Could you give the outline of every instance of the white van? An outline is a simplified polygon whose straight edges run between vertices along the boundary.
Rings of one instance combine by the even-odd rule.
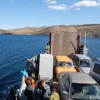
[[[81,71],[85,73],[88,73],[89,75],[90,70],[92,66],[91,67],[92,63],[92,59],[89,57],[85,55],[81,54],[73,54],[72,59],[76,68],[77,66],[80,70]]]

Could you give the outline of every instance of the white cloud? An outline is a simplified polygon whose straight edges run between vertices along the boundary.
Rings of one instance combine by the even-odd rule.
[[[58,2],[55,0],[45,0],[44,2],[48,4],[56,4]]]
[[[68,9],[68,6],[64,4],[59,4],[61,5],[49,5],[48,8],[55,10],[64,10]]]
[[[100,6],[100,0],[80,0],[79,2],[75,2],[74,4],[69,5],[63,4],[59,4],[57,0],[44,0],[44,1],[47,5],[49,9],[56,10],[62,10],[71,9],[80,10],[82,6],[83,7],[96,7]],[[66,3],[67,3],[67,2],[66,1]]]
[[[85,7],[95,7],[99,5],[100,5],[100,3],[94,0],[85,0],[78,2],[73,5],[76,7],[80,7],[84,6]]]

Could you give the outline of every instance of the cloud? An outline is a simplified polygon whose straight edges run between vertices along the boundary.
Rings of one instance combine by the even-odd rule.
[[[57,3],[57,1],[55,0],[45,0],[44,2],[48,4],[52,4],[52,5]]]
[[[57,0],[45,0],[44,2],[47,4],[49,9],[56,10],[64,10],[68,9],[68,6],[64,4],[56,4],[58,3]]]
[[[73,5],[76,7],[83,7],[81,6],[88,7],[95,7],[100,5],[100,2],[98,2],[95,0],[85,0],[78,2]]]
[[[49,5],[48,8],[55,10],[64,10],[68,9],[68,6],[64,4],[59,4],[61,5]]]
[[[76,2],[70,5],[63,4],[59,4],[57,0],[45,0],[44,2],[46,3],[49,9],[56,10],[64,10],[71,9],[80,10],[82,6],[83,7],[96,7],[100,6],[100,0],[81,0],[78,2]],[[67,3],[67,2],[66,1],[66,3]]]

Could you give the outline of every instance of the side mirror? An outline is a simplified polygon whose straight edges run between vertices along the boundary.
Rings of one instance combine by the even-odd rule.
[[[65,91],[61,92],[65,95],[69,94]]]

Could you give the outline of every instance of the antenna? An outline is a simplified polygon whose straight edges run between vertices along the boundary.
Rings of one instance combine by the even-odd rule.
[[[86,37],[87,35],[85,30],[85,36],[84,45],[86,48]]]
[[[83,38],[85,38],[84,42],[83,53],[85,55],[87,55],[88,51],[88,49],[86,47],[86,35],[87,35],[85,30],[85,37]]]

